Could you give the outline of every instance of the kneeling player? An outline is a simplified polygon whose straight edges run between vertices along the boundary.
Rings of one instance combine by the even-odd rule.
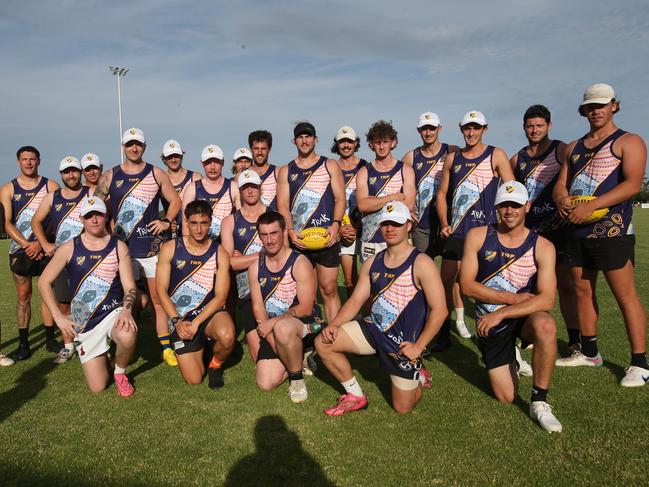
[[[106,207],[103,201],[94,197],[86,197],[79,203],[79,213],[84,228],[82,233],[59,247],[39,279],[39,289],[44,301],[52,312],[57,325],[63,334],[75,337],[75,342],[87,384],[92,392],[99,393],[107,388],[109,381],[109,365],[107,354],[111,339],[116,345],[114,378],[118,394],[124,398],[132,395],[134,390],[124,372],[135,350],[137,327],[132,315],[132,308],[136,298],[136,289],[128,249],[125,244],[106,232]],[[57,307],[52,285],[63,269],[67,270],[70,288],[74,293],[71,301],[72,317],[65,317]]]
[[[392,385],[392,406],[398,413],[409,413],[423,397],[419,377],[423,367],[421,355],[425,347],[437,333],[447,315],[443,285],[433,260],[409,244],[408,237],[412,224],[409,208],[401,202],[393,201],[384,206],[379,216],[381,234],[387,245],[386,249],[369,258],[362,266],[358,282],[352,294],[336,317],[316,341],[316,348],[323,362],[336,379],[340,381],[346,392],[336,405],[324,411],[328,415],[337,416],[367,407],[367,399],[353,374],[345,353],[361,355],[377,354],[383,369],[390,374]],[[369,297],[371,301],[371,315],[363,322],[351,321],[361,309]]]
[[[162,245],[156,271],[156,284],[161,303],[169,317],[169,328],[171,344],[177,357],[181,374],[188,384],[201,384],[205,371],[203,360],[203,348],[206,337],[213,340],[213,356],[208,368],[209,387],[214,389],[224,386],[222,365],[232,351],[235,339],[233,322],[225,308],[230,283],[228,254],[216,240],[211,240],[209,232],[212,220],[212,207],[206,200],[196,200],[187,204],[184,213],[183,225],[188,233]]]
[[[562,427],[546,401],[557,351],[555,321],[549,313],[553,308],[556,294],[555,247],[546,239],[524,226],[525,218],[530,206],[527,190],[521,183],[512,181],[502,184],[498,189],[495,200],[500,223],[474,228],[467,233],[460,275],[460,286],[464,295],[475,299],[479,347],[482,353],[494,394],[501,403],[514,402],[517,386],[514,345],[517,337],[534,344],[532,365],[534,378],[529,415],[547,432],[562,432]]]

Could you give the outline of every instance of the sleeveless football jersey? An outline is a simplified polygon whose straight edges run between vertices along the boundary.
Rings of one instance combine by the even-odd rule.
[[[18,182],[17,178],[11,181],[13,187],[12,208],[12,222],[25,239],[32,242],[37,240],[32,230],[31,221],[35,213],[43,199],[48,192],[48,178],[41,176],[39,182],[34,188],[29,190],[22,188]],[[24,250],[21,245],[11,239],[9,249],[9,255],[24,254]],[[47,227],[48,219],[43,222],[43,227]]]
[[[269,163],[269,167],[260,177],[262,182],[261,187],[261,201],[268,208],[276,211],[277,209],[276,195],[277,191],[277,183],[275,174],[276,166]]]
[[[76,236],[80,234],[83,229],[83,224],[80,217],[78,205],[83,198],[88,195],[89,188],[84,186],[78,196],[67,200],[62,194],[60,188],[53,193],[50,215],[50,225],[55,235],[55,244],[59,246]]]
[[[256,222],[251,222],[245,219],[240,210],[234,212],[234,228],[233,233],[234,245],[234,249],[238,251],[243,255],[250,255],[260,251],[263,247],[256,227]],[[248,271],[238,271],[235,278],[237,286],[238,296],[241,299],[248,297],[250,292],[249,286],[248,275]]]
[[[326,166],[327,158],[322,155],[315,164],[306,169],[300,168],[295,161],[289,162],[287,175],[289,186],[289,208],[292,215],[293,228],[298,232],[305,228],[314,227],[328,228],[332,223],[334,215],[334,198],[331,186],[331,176]]]
[[[195,182],[195,200],[207,200],[212,207],[213,212],[210,230],[210,235],[212,239],[216,239],[220,237],[220,232],[222,220],[228,215],[232,213],[234,208],[231,191],[231,180],[224,177],[222,187],[214,194],[207,191],[201,180]]]
[[[425,229],[430,229],[431,215],[431,211],[435,213],[435,197],[438,189],[445,158],[448,153],[448,144],[442,143],[439,151],[431,158],[425,157],[422,153],[420,147],[413,150],[413,166],[417,191],[415,207],[415,212],[419,219],[418,228]]]
[[[372,163],[367,165],[367,176],[368,196],[380,197],[401,192],[403,189],[403,161],[397,161],[392,169],[384,172],[377,170]],[[379,218],[380,210],[370,213],[364,213],[362,220],[362,229],[361,238],[362,242],[371,243],[383,243],[384,240],[379,230],[380,225]]]

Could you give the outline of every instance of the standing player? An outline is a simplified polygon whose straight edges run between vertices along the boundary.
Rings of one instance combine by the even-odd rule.
[[[459,146],[443,143],[438,139],[442,128],[439,117],[434,112],[425,112],[419,116],[417,129],[422,141],[422,145],[406,153],[403,158],[403,162],[413,167],[415,174],[415,181],[417,189],[415,205],[415,215],[417,222],[412,232],[412,242],[421,251],[434,258],[442,254],[444,241],[439,234],[440,228],[436,208],[436,193],[438,188],[444,161],[448,153],[459,151]],[[456,283],[453,288],[453,301],[456,318],[456,328],[461,338],[470,338],[471,334],[464,322],[464,308],[458,286]]]
[[[90,189],[89,194],[93,194],[96,188],[103,171],[103,165],[99,157],[93,153],[87,153],[83,155],[80,161],[82,168],[86,186]]]
[[[184,212],[187,232],[162,246],[156,272],[156,286],[162,304],[168,316],[172,342],[181,373],[186,383],[194,385],[201,383],[205,372],[203,362],[203,349],[206,338],[213,339],[213,355],[208,368],[209,388],[216,389],[224,386],[222,365],[232,351],[234,343],[234,325],[225,307],[230,283],[228,253],[214,240],[210,238],[209,231],[212,219],[212,207],[206,200],[196,200],[188,204]]]
[[[413,169],[393,157],[392,150],[398,145],[397,132],[389,122],[380,119],[371,126],[366,136],[370,148],[375,154],[375,159],[371,164],[359,169],[356,179],[357,188],[356,190],[358,209],[363,213],[361,241],[361,261],[363,262],[383,249],[387,246],[379,229],[380,225],[379,219],[380,211],[390,200],[403,201],[413,212],[416,194],[415,177]]]
[[[362,266],[358,283],[353,293],[331,324],[325,328],[316,341],[316,348],[325,365],[345,389],[345,394],[339,398],[338,404],[325,410],[327,415],[338,416],[367,407],[367,399],[356,379],[345,353],[360,355],[377,354],[382,367],[390,376],[392,387],[392,406],[399,413],[409,413],[421,400],[422,392],[419,376],[423,366],[421,355],[427,344],[436,334],[447,314],[443,287],[434,261],[409,244],[408,236],[413,224],[410,210],[403,202],[394,201],[386,204],[379,214],[380,230],[387,245],[386,249],[369,258]],[[371,303],[371,315],[361,323],[353,320],[369,298]]]
[[[155,270],[159,250],[163,240],[162,233],[171,230],[171,220],[175,219],[180,208],[181,202],[167,174],[161,169],[148,164],[143,160],[146,144],[143,132],[135,127],[125,131],[122,138],[124,162],[105,172],[100,179],[95,195],[104,200],[109,197],[109,207],[115,234],[128,245],[136,278],[145,277],[157,333],[162,349],[164,361],[170,366],[177,366],[175,355],[170,347],[167,325],[167,317],[159,301],[155,284]],[[161,196],[170,204],[165,218],[160,219],[159,206]]]
[[[534,344],[533,355],[533,383],[530,405],[530,415],[547,432],[562,432],[562,427],[546,400],[556,357],[556,323],[549,313],[553,309],[556,293],[555,252],[552,244],[536,232],[525,227],[525,217],[530,208],[529,198],[525,188],[520,182],[512,181],[498,187],[495,202],[500,222],[471,229],[466,235],[462,265],[460,271],[460,283],[463,294],[476,300],[478,342],[495,397],[502,403],[512,403],[515,399],[517,387],[514,346],[517,337]]]
[[[586,135],[568,145],[566,161],[562,167],[554,194],[561,215],[572,223],[565,251],[566,264],[571,268],[577,299],[577,312],[581,337],[581,351],[576,351],[568,358],[557,360],[558,366],[601,366],[603,362],[597,346],[597,330],[598,308],[595,291],[598,272],[602,271],[622,313],[631,346],[631,363],[620,383],[626,387],[643,386],[649,379],[649,368],[646,357],[646,341],[647,323],[645,311],[638,297],[634,282],[634,253],[635,237],[632,224],[632,197],[640,190],[646,167],[646,146],[641,137],[616,128],[613,115],[619,111],[619,103],[611,86],[604,84],[594,84],[586,90],[578,112],[589,120],[590,129]],[[598,221],[587,224],[583,223],[594,211],[601,208],[608,208],[608,213]],[[572,205],[570,196],[596,196],[592,201]]]
[[[327,319],[333,318],[340,308],[340,300],[337,289],[338,268],[340,264],[340,254],[339,231],[345,208],[345,195],[343,177],[336,161],[318,155],[315,151],[317,140],[315,128],[310,122],[301,122],[294,127],[294,141],[298,154],[295,159],[279,169],[277,199],[279,211],[288,223],[288,235],[293,246],[309,258],[316,271],[318,285],[324,302],[324,308]],[[324,228],[327,232],[327,239],[326,247],[320,250],[308,250],[301,242],[300,233],[303,229],[311,227]]]
[[[31,222],[34,233],[41,246],[46,257],[52,257],[56,249],[82,232],[83,226],[79,212],[79,202],[88,195],[89,188],[81,184],[82,167],[79,161],[74,157],[68,156],[61,161],[59,168],[64,187],[46,195],[39,206]],[[61,312],[65,315],[69,315],[72,296],[67,272],[65,268],[58,276],[54,283],[54,293]],[[68,361],[74,354],[73,335],[65,335],[65,331],[61,330],[64,341],[64,346],[53,363],[62,364]],[[54,244],[48,240],[45,227],[48,223],[54,234]]]
[[[208,145],[202,150],[201,159],[205,174],[203,178],[191,183],[187,188],[183,196],[183,207],[185,208],[189,202],[196,200],[205,200],[209,202],[213,210],[210,231],[210,238],[219,239],[222,220],[240,206],[238,191],[230,179],[224,177],[222,173],[224,162],[223,150],[218,145]]]
[[[237,180],[236,179],[240,173],[247,169],[251,167],[252,161],[252,154],[250,149],[244,147],[236,150],[233,156],[233,165],[232,167],[233,179]]]
[[[41,246],[32,231],[31,222],[32,218],[46,194],[59,188],[57,183],[39,175],[40,153],[34,146],[23,146],[17,152],[17,162],[21,175],[0,187],[0,202],[4,209],[5,231],[11,239],[9,247],[9,263],[17,294],[16,315],[19,337],[19,346],[13,357],[17,360],[27,360],[31,355],[28,337],[31,312],[32,277],[39,276],[47,263]],[[46,350],[57,353],[61,350],[55,338],[55,330],[53,316],[41,300],[41,315],[45,329],[46,341]]]
[[[262,181],[262,203],[267,207],[273,210],[277,210],[277,179],[279,168],[269,163],[269,155],[272,148],[272,135],[269,131],[263,130],[256,130],[249,134],[248,140],[253,159],[253,163],[251,167],[258,173]]]
[[[356,176],[360,168],[367,165],[367,161],[356,156],[355,152],[360,148],[360,139],[356,134],[353,128],[348,126],[343,126],[338,130],[331,148],[331,152],[340,156],[338,164],[343,176],[345,187],[345,197],[346,203],[345,216],[339,231],[341,242],[341,265],[348,299],[351,294],[358,278],[357,265],[357,259],[358,247],[357,234],[360,227],[360,217],[356,202]]]
[[[445,288],[448,308],[453,305],[453,289],[458,278],[466,233],[472,228],[496,222],[494,200],[499,181],[507,182],[515,179],[507,156],[503,150],[483,143],[483,137],[487,132],[488,128],[485,116],[480,111],[470,111],[465,114],[460,123],[460,127],[465,143],[465,148],[448,155],[445,160],[436,199],[437,214],[440,221],[440,234],[445,241],[441,267],[441,275]],[[434,352],[442,351],[451,345],[450,336],[451,321],[446,320],[434,345],[428,349]]]
[[[115,237],[108,234],[106,222],[106,205],[97,197],[85,197],[79,205],[79,212],[83,225],[83,232],[58,248],[39,280],[39,290],[45,302],[53,311],[57,325],[66,337],[73,334],[88,387],[94,393],[99,393],[106,389],[109,383],[110,365],[107,355],[111,340],[116,344],[114,379],[118,394],[124,398],[132,395],[134,390],[127,377],[125,371],[135,350],[137,334],[137,327],[132,315],[132,311],[136,298],[136,288],[127,246]],[[57,308],[52,286],[57,277],[65,268],[68,272],[70,287],[74,290],[72,300],[72,317],[66,316]]]
[[[169,139],[165,143],[162,150],[161,159],[167,168],[167,174],[181,201],[185,191],[192,182],[200,179],[202,177],[198,173],[184,168],[182,164],[184,157],[184,152],[179,142],[173,139]],[[179,211],[176,219],[172,224],[172,230],[175,231],[180,224],[182,217],[182,212]],[[169,204],[165,199],[162,203],[165,214],[168,212]]]
[[[308,395],[302,372],[304,348],[312,347],[314,340],[324,324],[320,318],[319,309],[316,303],[316,281],[313,268],[306,257],[286,245],[287,239],[286,223],[282,215],[274,210],[260,215],[257,221],[257,229],[264,248],[257,260],[248,269],[253,311],[257,326],[251,339],[260,340],[256,369],[256,383],[261,390],[273,390],[289,377],[289,397],[294,404],[304,402]]]

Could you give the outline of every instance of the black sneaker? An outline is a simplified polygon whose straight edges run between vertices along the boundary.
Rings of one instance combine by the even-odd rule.
[[[208,368],[208,386],[212,389],[216,389],[220,388],[224,386],[223,373],[223,369],[219,367],[220,368]]]
[[[21,344],[14,354],[14,359],[17,361],[21,361],[29,359],[31,355],[31,351],[28,345],[26,346]]]
[[[60,351],[62,347],[55,339],[50,339],[52,340],[46,340],[45,349],[49,352],[58,354]]]

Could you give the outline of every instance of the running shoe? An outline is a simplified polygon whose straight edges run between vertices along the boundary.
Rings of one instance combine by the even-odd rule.
[[[334,406],[324,410],[324,413],[330,416],[340,416],[347,413],[363,409],[367,409],[368,403],[366,396],[358,396],[348,393],[339,397],[337,404]]]
[[[419,381],[422,387],[425,388],[431,388],[432,386],[432,376],[428,370],[424,367],[420,370],[419,375]]]
[[[221,367],[217,368],[209,367],[208,370],[208,387],[211,389],[216,389],[220,388],[224,386],[223,371]]]
[[[54,364],[63,364],[70,360],[75,354],[75,350],[74,348],[70,349],[64,347],[59,351],[58,355],[53,361]]]
[[[28,345],[26,346],[20,345],[19,347],[14,354],[14,359],[17,361],[21,361],[29,359],[31,355],[31,351]]]
[[[293,403],[302,403],[306,401],[308,396],[307,388],[303,379],[290,381],[288,393],[290,398]]]
[[[533,376],[533,370],[529,363],[523,359],[519,347],[515,346],[515,355],[516,359],[517,371],[518,375],[521,376],[529,377]]]
[[[548,432],[562,432],[562,426],[552,412],[551,406],[546,401],[535,401],[530,403],[530,417],[535,420],[538,421],[542,429]]]
[[[565,358],[561,358],[556,360],[555,365],[559,367],[574,367],[581,366],[598,367],[603,365],[603,360],[601,354],[598,353],[595,357],[591,358],[586,356],[580,351],[574,351],[569,357]]]
[[[177,359],[175,353],[171,348],[163,349],[163,353],[162,357],[168,366],[172,367],[176,367],[178,364]]]
[[[122,397],[130,397],[134,393],[134,389],[129,380],[126,374],[114,374],[114,379],[118,395]]]
[[[625,369],[626,375],[620,380],[620,385],[624,387],[640,387],[645,385],[649,380],[649,370],[636,366],[631,366]]]
[[[460,337],[464,339],[468,339],[472,337],[472,335],[470,331],[466,325],[464,321],[457,321],[455,322],[456,330],[457,332]]]
[[[5,367],[13,365],[15,363],[14,360],[9,357],[5,354],[1,352],[0,353],[0,366]]]

